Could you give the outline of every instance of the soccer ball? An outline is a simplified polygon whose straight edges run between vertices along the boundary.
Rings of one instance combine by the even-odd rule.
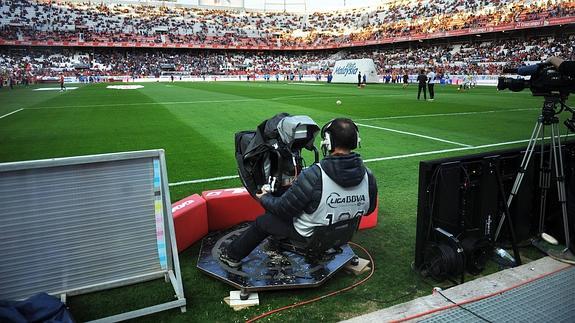
[[[342,102],[339,100],[337,100],[336,103],[337,105],[341,105]]]

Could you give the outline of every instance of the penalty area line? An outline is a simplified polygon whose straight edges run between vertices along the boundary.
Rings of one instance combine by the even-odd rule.
[[[487,148],[509,145],[527,142],[531,139],[523,139],[525,140],[520,140],[490,144],[475,146],[456,148],[447,149],[432,151],[400,155],[385,157],[368,159],[364,160],[364,163],[369,163],[373,162],[390,160],[407,158],[428,155],[459,151],[473,150]],[[575,136],[575,134],[569,134],[567,135],[561,136],[561,138]],[[546,140],[551,138],[549,137],[545,137]]]
[[[457,142],[447,140],[439,138],[414,133],[388,128],[369,125],[360,123],[355,123],[359,126],[381,130],[397,133],[413,136],[431,140],[447,143],[460,146],[467,147],[473,147],[473,146]]]
[[[24,108],[20,108],[20,109],[13,111],[9,113],[5,114],[1,116],[0,115],[0,119],[4,118],[11,115],[21,111],[25,109]]]
[[[453,116],[473,115],[478,114],[485,114],[507,112],[525,111],[534,110],[540,110],[536,108],[521,108],[519,109],[496,110],[464,112],[448,113],[422,114],[416,115],[405,115],[384,117],[366,118],[362,118],[354,119],[354,121],[366,121],[385,120],[402,119],[415,118],[430,117]]]
[[[180,101],[156,102],[126,103],[95,104],[89,105],[46,106],[26,108],[28,110],[58,109],[79,108],[114,108],[140,106],[151,106],[164,105],[168,106],[187,105],[209,104],[226,103],[232,104],[239,102],[260,102],[264,103],[268,101],[299,100],[310,100],[335,98],[348,98],[353,99],[360,96],[346,94],[340,95],[335,94],[331,95],[317,95],[285,96],[269,98],[255,98],[237,99],[215,100]],[[391,94],[389,95],[365,95],[368,97],[381,97],[402,96],[400,95],[395,95]]]
[[[524,140],[520,140],[488,144],[477,146],[456,148],[439,150],[424,152],[400,155],[377,158],[368,159],[364,160],[364,163],[368,163],[391,160],[400,159],[404,159],[414,157],[437,154],[459,151],[474,150],[493,147],[503,146],[527,142],[529,142],[529,138]],[[192,180],[173,183],[168,184],[170,187],[191,184],[224,180],[240,178],[238,175],[233,175],[231,176],[225,176],[210,178]],[[564,136],[561,136],[561,138],[575,136],[575,134],[569,134]],[[549,140],[549,137],[544,138]]]

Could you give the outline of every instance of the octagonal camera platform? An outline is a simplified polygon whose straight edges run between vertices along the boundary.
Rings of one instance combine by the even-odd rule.
[[[235,269],[226,265],[219,260],[220,249],[227,245],[248,228],[249,223],[244,223],[230,229],[210,234],[203,239],[199,256],[197,267],[207,274],[241,290],[242,296],[247,297],[251,292],[284,289],[307,288],[316,287],[322,284],[354,258],[355,254],[348,244],[341,247],[341,252],[333,253],[325,260],[309,260],[304,256],[293,252],[274,249],[270,247],[268,238],[264,241],[245,258],[243,259],[241,268]]]

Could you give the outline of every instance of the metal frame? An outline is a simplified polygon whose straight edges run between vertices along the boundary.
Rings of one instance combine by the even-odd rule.
[[[538,141],[540,142],[540,169],[541,167],[539,185],[542,191],[540,196],[539,229],[539,236],[543,233],[546,199],[547,192],[550,187],[551,177],[551,168],[555,171],[558,194],[558,199],[561,206],[565,243],[564,253],[568,250],[570,244],[569,225],[569,219],[567,210],[565,182],[561,138],[558,126],[559,119],[557,116],[562,110],[556,111],[556,105],[566,106],[561,98],[553,96],[546,96],[541,114],[536,121],[531,137],[521,163],[520,168],[506,203],[508,209],[511,205],[520,188],[527,169],[530,163]],[[545,169],[544,164],[545,127],[549,125],[551,129],[549,158],[549,164]],[[506,213],[503,213],[495,233],[494,241],[497,241],[504,222],[506,219]],[[518,256],[518,250],[514,256]]]
[[[0,164],[0,173],[5,172],[23,170],[96,163],[146,158],[158,159],[160,166],[160,188],[162,195],[162,214],[164,222],[165,237],[170,239],[166,243],[167,269],[151,273],[113,281],[109,281],[73,289],[54,292],[50,292],[64,300],[69,296],[83,294],[95,291],[113,288],[161,278],[165,278],[166,282],[170,282],[174,289],[177,300],[164,303],[96,320],[95,322],[112,322],[130,319],[165,310],[179,307],[182,312],[186,312],[186,300],[184,294],[176,242],[167,175],[164,149],[157,150],[151,150],[105,154],[61,158],[7,163]]]

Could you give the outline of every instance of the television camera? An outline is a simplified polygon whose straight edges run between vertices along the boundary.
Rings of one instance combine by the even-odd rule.
[[[197,266],[201,271],[241,290],[240,299],[247,299],[251,292],[281,289],[318,287],[348,263],[357,264],[357,257],[348,244],[359,225],[359,217],[316,228],[312,237],[299,241],[287,239],[283,237],[269,237],[248,255],[240,268],[231,268],[218,260],[222,246],[228,245],[248,229],[249,224],[245,223],[217,232],[213,232],[203,239]],[[280,113],[262,122],[255,130],[241,131],[235,134],[235,154],[239,176],[246,190],[255,198],[260,191],[266,191],[275,196],[281,196],[307,166],[301,151],[308,150],[313,154],[314,159],[313,163],[319,163],[319,152],[314,143],[316,137],[320,132],[318,125],[308,116],[292,116],[286,113]]]
[[[530,76],[529,80],[519,78],[499,77],[497,89],[501,91],[507,89],[516,92],[529,88],[534,96],[544,96],[544,102],[541,114],[536,123],[513,187],[507,201],[507,209],[511,206],[513,199],[517,194],[527,168],[529,164],[537,143],[539,141],[541,151],[539,164],[541,169],[539,183],[541,194],[541,205],[539,217],[539,228],[538,237],[550,244],[557,244],[557,240],[544,232],[545,201],[547,193],[550,187],[553,170],[555,177],[563,221],[566,246],[569,246],[570,242],[564,172],[561,138],[557,125],[559,121],[558,115],[564,111],[571,112],[571,118],[565,120],[564,124],[571,132],[575,132],[575,110],[565,104],[569,94],[575,92],[575,77],[564,74],[548,62],[511,69],[504,69],[503,73],[513,73],[523,76]],[[508,214],[503,213],[495,234],[495,241],[498,237],[502,226]],[[544,144],[548,139],[550,146],[547,162],[545,159]],[[551,132],[549,139],[545,135],[545,126],[550,126]],[[534,240],[533,244],[538,247],[544,248],[538,240]]]
[[[531,79],[503,77],[498,78],[497,90],[503,90],[508,89],[514,92],[518,92],[523,90],[528,87],[534,96],[558,96],[566,99],[570,93],[575,92],[575,78],[560,73],[554,66],[547,63],[542,63],[538,64],[513,68],[503,69],[503,73],[508,73],[517,74],[521,76],[530,76]]]

